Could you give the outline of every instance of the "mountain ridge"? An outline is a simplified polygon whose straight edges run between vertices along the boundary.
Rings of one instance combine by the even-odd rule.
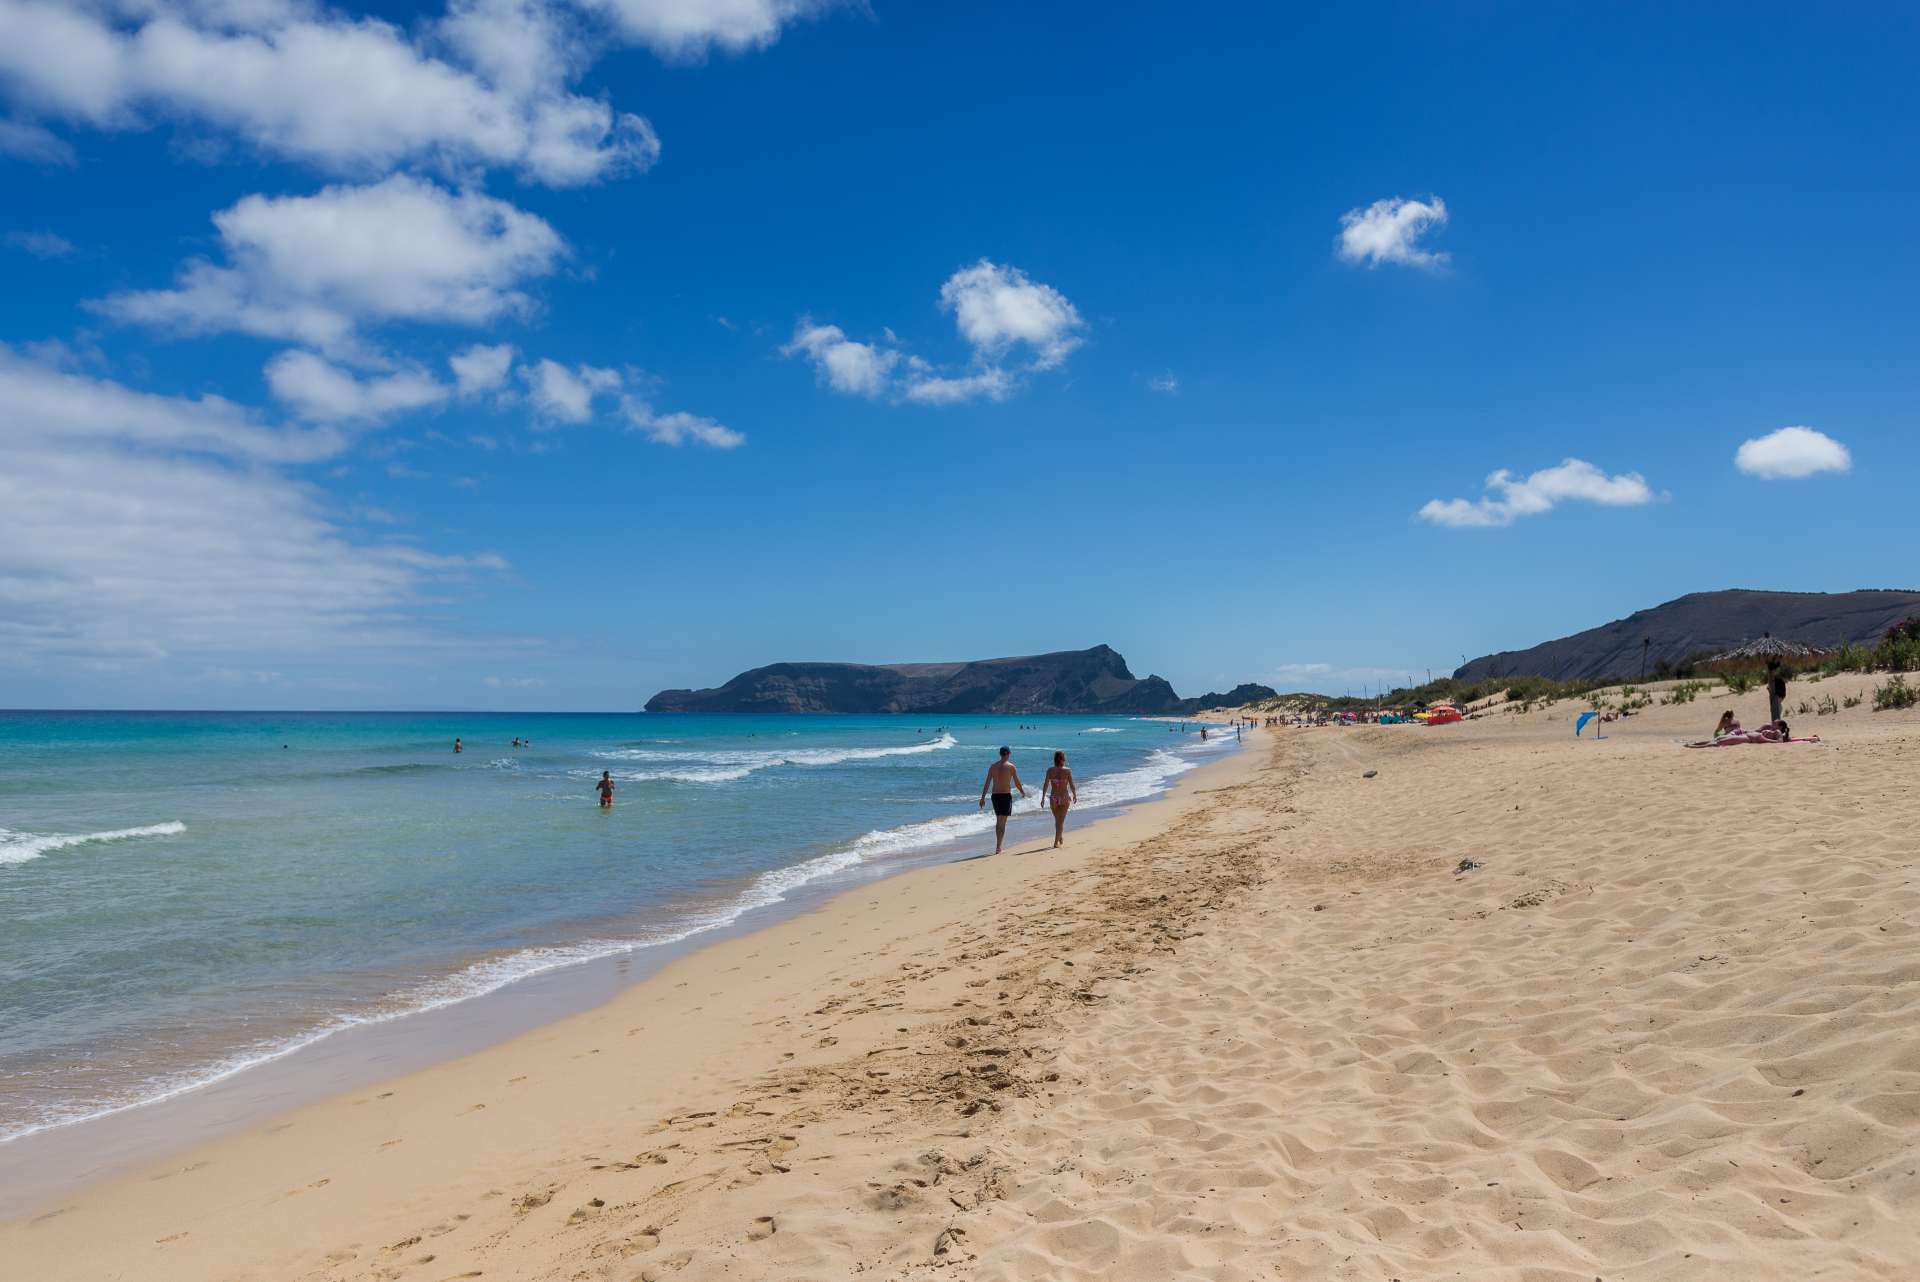
[[[816,661],[774,663],[742,672],[721,686],[699,690],[677,689],[659,691],[644,707],[648,712],[684,712],[1002,714],[1120,713],[1138,715],[1188,715],[1207,707],[1231,706],[1217,702],[1251,690],[1256,698],[1272,695],[1264,686],[1243,685],[1227,695],[1211,693],[1199,699],[1183,699],[1159,675],[1135,678],[1122,655],[1103,643],[1089,649],[957,662],[878,664],[874,665]]]
[[[1825,649],[1876,642],[1889,626],[1920,612],[1920,590],[1866,589],[1835,593],[1727,589],[1692,593],[1590,629],[1521,649],[1480,656],[1455,670],[1454,677],[1467,682],[1511,676],[1540,676],[1555,680],[1632,678],[1663,663],[1671,665],[1730,649],[1765,633]]]

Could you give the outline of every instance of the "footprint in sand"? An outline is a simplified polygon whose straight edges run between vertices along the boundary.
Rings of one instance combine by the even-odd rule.
[[[759,1216],[754,1220],[748,1231],[748,1240],[760,1240],[770,1237],[777,1231],[775,1221],[772,1216]]]

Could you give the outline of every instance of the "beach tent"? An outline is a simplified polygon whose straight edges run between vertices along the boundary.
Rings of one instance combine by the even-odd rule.
[[[1462,713],[1456,708],[1446,703],[1433,707],[1426,716],[1426,725],[1433,725],[1445,724],[1464,720]]]

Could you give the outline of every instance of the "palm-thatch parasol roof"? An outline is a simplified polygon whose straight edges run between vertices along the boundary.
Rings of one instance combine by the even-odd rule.
[[[1750,641],[1728,651],[1713,656],[1708,662],[1801,658],[1820,653],[1814,647],[1764,634],[1761,638]]]

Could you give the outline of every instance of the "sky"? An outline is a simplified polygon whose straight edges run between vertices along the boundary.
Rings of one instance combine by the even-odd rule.
[[[660,688],[709,685],[775,660],[939,661],[1110,644],[1187,695],[1242,682],[1356,693],[1596,625],[1695,590],[1920,587],[1913,529],[1920,282],[1920,12],[1908,7],[1397,5],[1375,7],[826,3],[815,0],[485,0],[334,7],[299,0],[0,0],[0,707],[634,709]]]

